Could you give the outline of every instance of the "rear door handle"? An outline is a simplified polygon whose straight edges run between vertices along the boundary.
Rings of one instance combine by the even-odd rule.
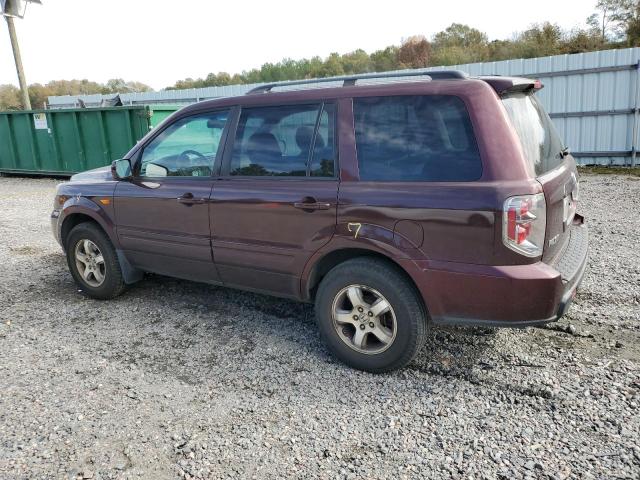
[[[193,194],[189,192],[188,192],[177,198],[178,202],[186,205],[201,204],[205,203],[207,199],[203,198],[194,198]]]

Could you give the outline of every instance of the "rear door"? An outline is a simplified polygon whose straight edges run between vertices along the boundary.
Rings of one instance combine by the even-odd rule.
[[[575,160],[567,151],[550,118],[535,95],[531,93],[514,93],[504,97],[503,101],[512,123],[520,139],[526,159],[530,164],[531,172],[543,186],[547,209],[547,221],[543,260],[549,261],[561,252],[569,237],[569,231],[576,209],[579,188]]]
[[[136,266],[145,270],[188,279],[218,282],[219,278],[211,256],[209,213],[209,199],[212,187],[216,158],[222,148],[228,109],[180,118],[161,132],[144,147],[134,168],[135,174],[131,180],[118,183],[114,199],[118,238],[128,259]]]
[[[235,140],[226,148],[222,177],[213,188],[210,207],[213,252],[217,268],[224,284],[295,297],[299,295],[300,275],[309,257],[330,240],[335,230],[338,181],[336,165],[335,104],[318,102],[310,104],[242,108],[235,131],[230,133]]]

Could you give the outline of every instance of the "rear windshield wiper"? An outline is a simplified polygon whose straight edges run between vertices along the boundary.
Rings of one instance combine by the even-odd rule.
[[[563,158],[569,154],[570,152],[569,147],[566,147],[566,146],[561,149],[560,154],[561,158]]]

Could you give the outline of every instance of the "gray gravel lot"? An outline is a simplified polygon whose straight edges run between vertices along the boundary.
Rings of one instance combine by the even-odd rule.
[[[117,299],[106,303],[87,299],[75,288],[61,251],[50,234],[49,218],[56,180],[0,178],[0,479],[77,478],[515,478],[640,478],[640,215],[640,178],[584,175],[580,210],[591,228],[590,268],[568,317],[550,328],[513,330],[433,329],[428,347],[409,368],[385,376],[353,371],[334,360],[320,341],[310,308],[288,301],[152,275]]]

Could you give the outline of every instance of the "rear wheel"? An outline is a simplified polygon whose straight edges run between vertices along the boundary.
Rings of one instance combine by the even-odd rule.
[[[82,291],[92,298],[101,299],[108,299],[116,297],[123,292],[126,286],[124,282],[122,274],[115,250],[106,234],[96,225],[90,222],[77,224],[69,234],[66,240],[66,248],[67,262],[72,276]]]
[[[402,272],[385,261],[374,258],[361,257],[343,263],[335,267],[323,279],[316,295],[316,317],[321,334],[331,350],[340,360],[355,368],[372,372],[384,372],[403,367],[412,360],[424,344],[427,328],[427,316],[422,302],[415,289]]]

